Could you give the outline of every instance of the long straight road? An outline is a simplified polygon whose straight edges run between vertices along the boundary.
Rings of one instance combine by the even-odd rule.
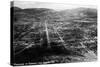
[[[47,23],[46,19],[45,22],[45,30],[47,39],[48,47],[50,47],[50,43],[49,34]]]

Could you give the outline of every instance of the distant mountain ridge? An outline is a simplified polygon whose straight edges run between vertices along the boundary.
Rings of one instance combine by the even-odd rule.
[[[21,8],[17,7],[11,7],[11,9],[15,11],[18,10],[23,10]]]
[[[43,19],[43,17],[48,16],[48,18],[54,19],[57,20],[55,19],[60,20],[58,19],[63,20],[65,20],[63,21],[74,19],[78,19],[86,17],[97,18],[97,9],[89,8],[84,8],[80,7],[82,8],[68,9],[60,11],[52,10],[54,9],[42,8],[32,8],[22,9],[18,7],[12,7],[10,8],[14,10],[14,16],[15,14],[18,18],[22,16],[23,17],[32,17],[38,20],[41,19]]]

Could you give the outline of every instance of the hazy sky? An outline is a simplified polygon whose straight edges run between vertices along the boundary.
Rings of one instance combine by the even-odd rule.
[[[74,8],[83,7],[92,8],[90,7],[95,8],[97,7],[93,5],[88,5],[80,4],[82,5],[76,4],[63,4],[59,3],[61,4],[55,3],[51,3],[45,2],[41,2],[27,1],[14,1],[14,6],[16,6],[22,8],[48,8],[58,10],[70,9]]]

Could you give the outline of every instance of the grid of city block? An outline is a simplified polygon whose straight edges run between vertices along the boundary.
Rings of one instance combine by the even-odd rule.
[[[68,4],[52,3],[28,1],[12,1],[11,4],[11,27],[12,34],[11,37],[11,65],[17,66],[18,65],[31,65],[50,64],[68,63],[81,62],[87,62],[96,61],[97,59],[97,10],[96,6],[84,5]]]

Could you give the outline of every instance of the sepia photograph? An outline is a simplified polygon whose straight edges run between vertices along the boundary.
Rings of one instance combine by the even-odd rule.
[[[10,2],[11,6],[10,5],[11,21],[11,61],[11,65],[15,66],[34,65],[54,64],[67,63],[89,62],[93,62],[98,60],[97,55],[98,55],[97,48],[98,47],[97,42],[97,6],[95,5],[85,5],[62,3],[56,3],[44,2],[26,1],[19,1],[15,0]]]

